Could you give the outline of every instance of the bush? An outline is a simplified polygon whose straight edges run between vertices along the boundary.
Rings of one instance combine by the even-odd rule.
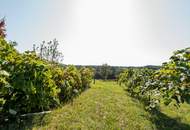
[[[64,83],[63,84],[61,87],[61,91],[59,95],[60,97],[61,102],[67,101],[71,100],[74,96],[78,95],[82,90],[82,85],[81,76],[78,70],[74,66],[70,65],[71,66],[66,67],[66,69],[64,69],[63,74]]]
[[[81,78],[82,82],[83,89],[89,88],[90,86],[90,82],[91,84],[94,74],[94,73],[92,69],[83,67],[83,68],[80,69]]]
[[[4,110],[4,111],[8,111],[11,109],[15,110],[17,112],[22,113],[40,111],[47,110],[53,107],[55,107],[55,104],[58,104],[58,99],[56,96],[59,90],[56,85],[53,79],[52,78],[52,74],[49,68],[49,66],[46,62],[39,59],[34,53],[28,52],[27,52],[23,54],[19,54],[11,45],[7,43],[3,40],[2,39],[0,43],[1,45],[1,51],[0,55],[2,59],[6,61],[6,65],[2,65],[4,69],[10,73],[9,79],[9,83],[12,87],[12,91],[8,92],[10,93],[4,97],[5,102],[3,106]]]
[[[131,95],[132,96],[137,97],[141,99],[146,99],[146,102],[148,102],[148,107],[146,108],[154,108],[159,105],[157,104],[161,101],[164,101],[165,105],[169,105],[172,101],[176,101],[176,105],[180,106],[180,104],[185,102],[190,103],[190,52],[190,48],[186,48],[186,49],[179,50],[175,52],[174,53],[172,57],[171,55],[170,61],[163,64],[161,68],[159,70],[155,71],[148,69],[138,69],[140,70],[131,69],[127,70],[120,74],[119,78],[119,82],[121,85],[121,83],[125,84],[126,88],[126,89]]]
[[[178,105],[181,103],[185,102],[190,103],[190,61],[190,48],[186,48],[186,49],[179,50],[175,52],[174,53],[169,62],[163,64],[162,68],[155,74],[154,78],[158,83],[159,84],[158,87],[159,91],[160,91],[166,105],[170,103],[174,99]]]
[[[75,66],[69,66],[65,68],[61,67],[57,64],[47,61],[48,60],[41,59],[37,56],[35,52],[28,51],[23,53],[19,53],[12,44],[7,43],[2,37],[0,40],[0,107],[3,107],[2,113],[13,114],[19,114],[31,112],[37,112],[51,109],[56,107],[60,105],[60,102],[65,102],[70,100],[74,97],[82,92],[85,88],[89,87],[93,75],[90,69],[84,68],[79,71]]]

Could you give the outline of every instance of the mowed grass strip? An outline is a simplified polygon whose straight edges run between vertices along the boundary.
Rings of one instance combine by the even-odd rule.
[[[73,101],[73,103],[68,104],[61,108],[54,111],[50,114],[45,116],[43,120],[45,123],[45,125],[36,127],[32,129],[65,130],[71,129],[76,130],[80,129],[83,130],[141,130],[145,130],[154,129],[155,127],[149,119],[150,114],[143,109],[143,105],[139,103],[127,95],[123,88],[118,85],[114,82],[110,81],[96,81],[96,84],[89,89],[83,93]]]

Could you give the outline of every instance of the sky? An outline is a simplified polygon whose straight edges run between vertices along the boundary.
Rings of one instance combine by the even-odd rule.
[[[133,66],[156,65],[160,65],[164,62],[166,62],[175,50],[182,49],[190,46],[190,1],[188,0],[33,0],[29,1],[23,0],[1,0],[0,9],[0,18],[4,16],[6,20],[7,36],[7,40],[16,41],[18,44],[17,49],[21,52],[32,49],[33,44],[39,44],[43,41],[49,41],[55,38],[60,42],[59,50],[64,54],[63,64],[86,65],[100,65],[104,63],[116,66]]]

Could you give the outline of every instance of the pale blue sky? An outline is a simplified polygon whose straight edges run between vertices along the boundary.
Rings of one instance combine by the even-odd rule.
[[[19,44],[17,48],[21,51],[31,49],[33,44],[37,44],[44,40],[48,41],[55,38],[60,42],[60,51],[62,51],[64,55],[63,63],[68,64],[80,64],[85,65],[90,64],[92,65],[106,63],[113,65],[131,66],[132,65],[138,66],[145,65],[158,65],[168,60],[174,50],[184,48],[190,46],[190,0],[33,0],[29,1],[23,0],[1,0],[0,9],[0,17],[6,17],[7,29],[7,40],[16,40]]]

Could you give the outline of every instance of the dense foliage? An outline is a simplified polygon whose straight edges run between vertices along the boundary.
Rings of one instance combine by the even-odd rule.
[[[134,69],[130,68],[132,69],[128,69],[121,73],[118,78],[118,82],[120,85],[123,84],[125,85],[125,90],[133,97],[137,98],[145,103],[145,105],[149,108],[155,107],[157,100],[155,100],[156,95],[152,96],[154,95],[152,94],[156,92],[154,91],[148,87],[147,88],[147,83],[150,82],[155,71],[155,70],[145,68],[143,69]]]
[[[9,73],[8,73],[4,70],[2,70],[1,66],[0,67],[0,106],[1,108],[4,103],[5,103],[5,99],[4,101],[3,98],[1,97],[3,97],[8,93],[9,89],[10,88],[11,88],[10,84],[8,83]],[[1,64],[0,65],[2,65],[3,64],[5,63],[1,60],[0,62]]]
[[[81,79],[83,88],[85,89],[90,87],[90,83],[92,82],[92,78],[94,77],[94,70],[91,68],[86,68],[84,67],[80,69]]]
[[[154,78],[159,84],[157,88],[161,93],[165,100],[165,104],[169,104],[174,98],[178,105],[179,104],[185,102],[190,103],[190,48],[186,48],[186,49],[179,50],[173,53],[175,54],[171,57],[169,62],[163,64],[162,69],[161,67],[160,71],[155,74]]]
[[[129,91],[132,96],[139,96],[143,95],[146,91],[145,86],[144,88],[144,84],[150,79],[150,77],[154,71],[150,69],[130,69],[126,71],[125,71],[120,75],[118,83],[119,81],[120,85],[123,81],[127,87],[126,90]]]
[[[121,83],[125,84],[126,88],[127,91],[133,96],[135,96],[142,99],[146,99],[147,103],[148,106],[149,104],[149,108],[153,108],[156,107],[159,102],[162,101],[167,105],[171,103],[172,101],[176,101],[176,105],[179,105],[184,102],[190,103],[190,52],[190,48],[186,48],[186,49],[179,50],[175,52],[173,56],[171,57],[169,62],[163,64],[161,68],[159,70],[155,71],[154,71],[150,69],[129,69],[120,74],[119,78],[119,82],[121,85]]]
[[[69,66],[65,68],[61,67],[57,64],[53,64],[48,61],[37,56],[35,52],[28,51],[23,53],[19,53],[12,44],[7,43],[2,37],[0,40],[0,107],[2,108],[1,113],[18,114],[48,110],[55,107],[59,106],[60,103],[68,101],[81,92],[87,87],[89,87],[92,77],[92,72],[90,69],[86,68],[79,70],[73,66]]]

